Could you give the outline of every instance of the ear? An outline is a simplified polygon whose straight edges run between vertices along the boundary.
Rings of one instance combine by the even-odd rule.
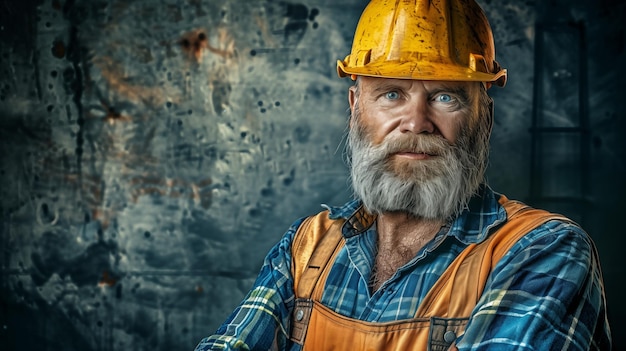
[[[493,98],[490,97],[489,112],[490,112],[489,121],[490,119],[489,130],[490,135],[491,133],[493,128],[494,116],[495,109],[494,106],[494,102]]]
[[[352,117],[354,113],[356,106],[357,101],[356,92],[356,87],[354,86],[349,87],[348,96],[350,111],[350,116],[349,125],[350,129],[352,127],[353,119]]]

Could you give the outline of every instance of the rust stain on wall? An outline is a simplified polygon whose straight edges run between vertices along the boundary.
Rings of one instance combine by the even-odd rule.
[[[108,103],[101,99],[100,104],[104,110],[105,114],[104,118],[105,122],[109,124],[113,124],[117,122],[132,122],[132,117],[123,114],[115,109],[115,107],[109,106]]]
[[[110,272],[106,270],[103,270],[101,278],[97,285],[101,287],[110,287],[114,286],[117,282],[116,278],[112,276]]]
[[[175,198],[183,198],[192,200],[196,204],[201,206],[205,209],[209,208],[211,204],[211,189],[212,182],[210,178],[205,179],[197,182],[191,182],[181,179],[174,179],[144,176],[134,177],[129,180],[131,200],[136,203],[139,197],[143,196],[154,195]]]
[[[107,83],[109,89],[115,92],[118,98],[123,98],[134,103],[142,103],[152,107],[163,106],[166,101],[173,101],[181,99],[179,95],[171,95],[172,92],[158,86],[146,86],[139,84],[129,82],[128,76],[124,72],[124,64],[116,61],[111,57],[104,56],[94,57],[92,62],[95,67],[99,69],[100,73]]]
[[[52,46],[51,51],[53,56],[60,59],[65,57],[66,50],[64,41],[59,40],[55,40]]]
[[[214,38],[209,35],[214,32],[205,29],[196,29],[186,33],[182,37],[179,41],[179,44],[186,55],[197,62],[201,61],[205,51],[208,51],[225,59],[231,59],[235,54],[235,43],[228,30],[224,27],[217,27],[214,31],[215,33]],[[212,39],[218,43],[215,46],[211,44],[210,39]]]

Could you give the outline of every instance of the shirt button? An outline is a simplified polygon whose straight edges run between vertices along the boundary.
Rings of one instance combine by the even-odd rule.
[[[448,343],[452,343],[456,338],[456,334],[454,331],[450,330],[444,334],[444,341]]]
[[[296,320],[298,321],[302,321],[302,320],[304,316],[304,311],[300,309],[296,311]]]

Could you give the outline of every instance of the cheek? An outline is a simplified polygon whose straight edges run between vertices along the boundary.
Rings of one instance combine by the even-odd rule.
[[[372,116],[361,114],[358,119],[352,121],[351,128],[358,128],[357,130],[362,139],[363,137],[374,145],[378,145],[383,142],[386,135],[385,131],[384,122],[384,118],[379,118]]]
[[[353,121],[352,125],[353,131],[357,133],[359,139],[371,142],[373,138],[372,133],[373,129],[374,130],[370,124],[366,122],[362,119],[357,120]]]
[[[458,141],[461,131],[468,123],[471,123],[467,114],[458,112],[450,116],[445,116],[445,118],[440,125],[439,129],[442,135],[449,143],[454,144]]]

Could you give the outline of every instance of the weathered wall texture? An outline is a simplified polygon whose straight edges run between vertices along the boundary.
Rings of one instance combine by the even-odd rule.
[[[9,350],[191,350],[200,338],[215,330],[251,286],[265,254],[294,219],[319,210],[321,203],[342,204],[350,195],[342,153],[346,119],[348,81],[336,78],[335,61],[348,53],[354,28],[366,0],[215,1],[211,0],[34,0],[0,1],[0,283],[0,349]],[[531,1],[482,1],[495,33],[499,60],[511,73],[506,89],[494,89],[496,114],[489,179],[494,188],[520,200],[529,197],[530,134],[533,100],[534,26],[537,21],[576,20],[585,24],[588,38],[591,150],[588,230],[597,241],[603,260],[614,329],[619,333],[626,310],[619,298],[623,291],[623,236],[618,222],[624,208],[619,198],[624,195],[624,69],[618,66],[626,62],[624,30],[625,8],[619,1],[554,1],[544,5]],[[558,158],[569,154],[566,146],[548,150]],[[566,103],[573,96],[563,93],[545,97]],[[571,74],[552,75],[565,88]],[[562,169],[564,180],[570,170]]]

